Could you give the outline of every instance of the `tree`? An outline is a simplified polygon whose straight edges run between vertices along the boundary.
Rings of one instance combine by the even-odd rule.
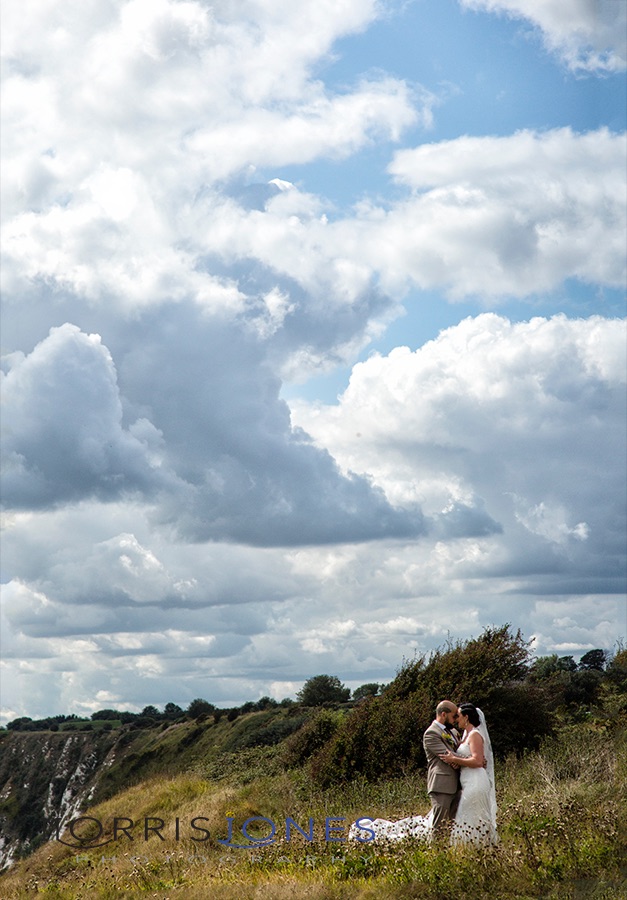
[[[264,696],[259,699],[255,705],[257,710],[262,711],[269,709],[278,707],[278,702],[274,699],[268,696]]]
[[[164,716],[168,719],[175,719],[183,714],[182,708],[178,705],[172,702],[167,702],[164,708]]]
[[[577,664],[572,656],[568,656],[558,657],[556,653],[549,656],[538,657],[533,663],[530,668],[530,673],[531,680],[543,680],[548,679],[559,673],[571,673],[577,671]]]
[[[314,676],[306,681],[302,688],[297,694],[297,699],[301,705],[308,706],[320,706],[328,702],[346,702],[350,696],[350,689],[344,686],[337,676],[323,675]]]
[[[579,664],[579,670],[589,670],[604,671],[607,659],[607,655],[605,651],[600,649],[593,649],[584,654],[581,658]]]
[[[383,693],[356,707],[324,746],[311,757],[310,770],[313,780],[324,786],[361,776],[371,780],[416,769],[425,763],[421,737],[433,718],[438,701],[447,698],[457,702],[468,700],[483,708],[489,725],[495,751],[501,756],[538,746],[543,737],[551,732],[553,724],[547,692],[542,686],[524,681],[528,671],[529,645],[520,632],[511,633],[507,624],[501,628],[488,628],[476,639],[447,645],[433,652],[427,660],[423,657],[405,664]]]
[[[102,709],[91,714],[91,718],[93,721],[106,720],[115,720],[120,718],[118,711],[113,709]]]
[[[625,691],[627,691],[627,650],[622,643],[619,643],[606,669],[606,675],[610,682]]]
[[[32,730],[32,728],[30,727],[33,720],[29,717],[20,717],[16,719],[7,723],[7,729],[12,730]]]
[[[197,698],[191,701],[187,709],[187,715],[193,718],[197,718],[203,715],[209,715],[215,711],[215,706],[202,698]]]
[[[357,701],[369,697],[373,697],[377,695],[381,687],[380,683],[365,683],[353,691],[352,695],[352,699]]]

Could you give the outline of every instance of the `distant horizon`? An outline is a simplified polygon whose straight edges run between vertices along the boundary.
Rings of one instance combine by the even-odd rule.
[[[141,705],[135,704],[131,701],[127,701],[120,705],[110,707],[106,706],[82,716],[79,714],[60,712],[46,714],[39,716],[35,719],[26,713],[16,718],[28,717],[36,721],[62,716],[76,715],[77,720],[91,721],[91,716],[97,713],[109,709],[119,712],[139,714],[148,706],[153,706],[157,708],[162,707],[158,712],[163,713],[163,708],[168,703],[174,703],[181,707],[182,712],[185,713],[188,706],[195,700],[199,699],[207,702],[217,709],[223,710],[236,709],[248,703],[256,704],[260,700],[269,695],[262,695],[254,699],[250,698],[244,700],[231,702],[225,701],[228,705],[222,706],[215,704],[209,697],[199,696],[188,699],[185,706],[180,702],[170,697],[167,701],[155,701]],[[624,641],[624,638],[619,637],[612,648],[591,648],[603,650],[611,658]],[[353,687],[338,675],[343,684],[351,689],[351,696],[345,703],[355,702],[352,697],[353,692],[364,684],[373,683],[371,682],[364,682],[356,683]],[[555,654],[560,658],[572,658],[578,665],[583,656],[589,651],[581,651],[578,658],[573,654]],[[269,698],[279,705],[283,701],[290,700],[295,704],[299,703],[292,697],[287,696],[280,698]],[[337,675],[336,671],[323,673],[316,672],[309,675],[303,680],[305,681],[320,674]],[[385,687],[393,681],[401,667],[396,672],[389,680],[380,683],[380,689]],[[532,656],[531,664],[533,664],[534,659],[538,659],[544,656],[550,656],[554,654],[542,654],[540,655]],[[133,705],[137,706],[137,709],[127,708]],[[6,728],[6,723],[3,723],[0,728]],[[462,698],[452,698],[461,702]]]

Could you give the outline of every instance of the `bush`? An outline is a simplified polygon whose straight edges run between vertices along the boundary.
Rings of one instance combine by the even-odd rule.
[[[188,716],[192,718],[196,718],[202,715],[207,715],[213,713],[215,710],[215,706],[202,698],[197,698],[190,702],[186,712]]]
[[[335,734],[313,757],[310,765],[312,777],[323,786],[348,780],[357,774],[371,780],[412,771],[425,763],[422,741],[423,733],[433,719],[437,703],[446,697],[457,702],[468,700],[483,708],[493,738],[495,752],[503,756],[510,752],[520,753],[525,747],[536,747],[544,735],[551,732],[550,702],[543,690],[522,681],[527,672],[528,646],[519,632],[511,634],[507,625],[499,629],[486,629],[479,638],[436,650],[426,662],[424,657],[404,665],[382,695],[355,709]]]
[[[306,716],[291,717],[270,710],[252,715],[238,723],[224,745],[224,750],[229,751],[244,748],[271,746],[279,743],[299,729],[305,721]]]
[[[513,635],[509,632],[509,624],[497,629],[487,628],[478,639],[450,644],[433,652],[426,664],[424,657],[403,667],[395,679],[386,689],[385,696],[401,699],[410,695],[420,688],[431,699],[432,715],[439,700],[449,698],[459,701],[466,700],[480,706],[491,688],[524,678],[528,672],[529,644],[525,642],[520,631]]]
[[[318,712],[286,740],[283,750],[282,757],[284,764],[289,767],[295,767],[303,764],[315,753],[321,749],[338,731],[342,718],[338,713],[323,709]]]
[[[366,683],[355,689],[352,694],[352,699],[356,701],[364,699],[368,697],[372,697],[377,695],[382,685],[378,683]]]

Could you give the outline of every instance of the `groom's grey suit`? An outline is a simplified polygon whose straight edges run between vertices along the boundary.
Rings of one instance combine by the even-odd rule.
[[[427,787],[434,814],[433,825],[434,832],[443,821],[452,820],[455,816],[461,793],[460,786],[459,771],[441,760],[440,756],[448,750],[454,750],[456,745],[451,741],[447,741],[443,730],[435,720],[426,730],[423,737],[423,745],[428,764]]]

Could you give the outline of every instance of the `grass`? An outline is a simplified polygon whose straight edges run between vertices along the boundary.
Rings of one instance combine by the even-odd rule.
[[[250,748],[207,763],[200,760],[186,773],[170,777],[155,775],[90,810],[89,815],[101,820],[110,836],[115,815],[142,822],[145,817],[163,818],[162,840],[152,832],[146,841],[138,828],[134,843],[124,836],[100,848],[80,850],[51,841],[0,878],[0,895],[6,900],[39,896],[61,900],[135,898],[235,900],[305,898],[312,900],[414,900],[449,900],[452,894],[474,898],[550,898],[554,900],[608,900],[627,896],[627,729],[611,733],[580,726],[562,731],[560,738],[519,760],[509,758],[497,767],[500,844],[495,848],[438,847],[408,842],[393,845],[332,843],[325,840],[325,817],[344,816],[349,823],[361,814],[394,818],[428,810],[424,779],[417,775],[374,784],[357,781],[329,791],[314,789],[303,770],[283,771],[277,747]],[[241,824],[250,817],[270,818],[278,828],[273,845],[238,851],[217,843],[226,837],[229,816],[233,822],[234,841],[242,842]],[[285,841],[285,817],[292,816],[305,829],[311,816],[315,823],[312,843],[299,836]],[[192,841],[191,820],[201,815],[211,838],[203,843]],[[249,825],[250,834],[261,837],[269,832],[270,824],[258,821]],[[174,832],[179,819],[179,840]]]

